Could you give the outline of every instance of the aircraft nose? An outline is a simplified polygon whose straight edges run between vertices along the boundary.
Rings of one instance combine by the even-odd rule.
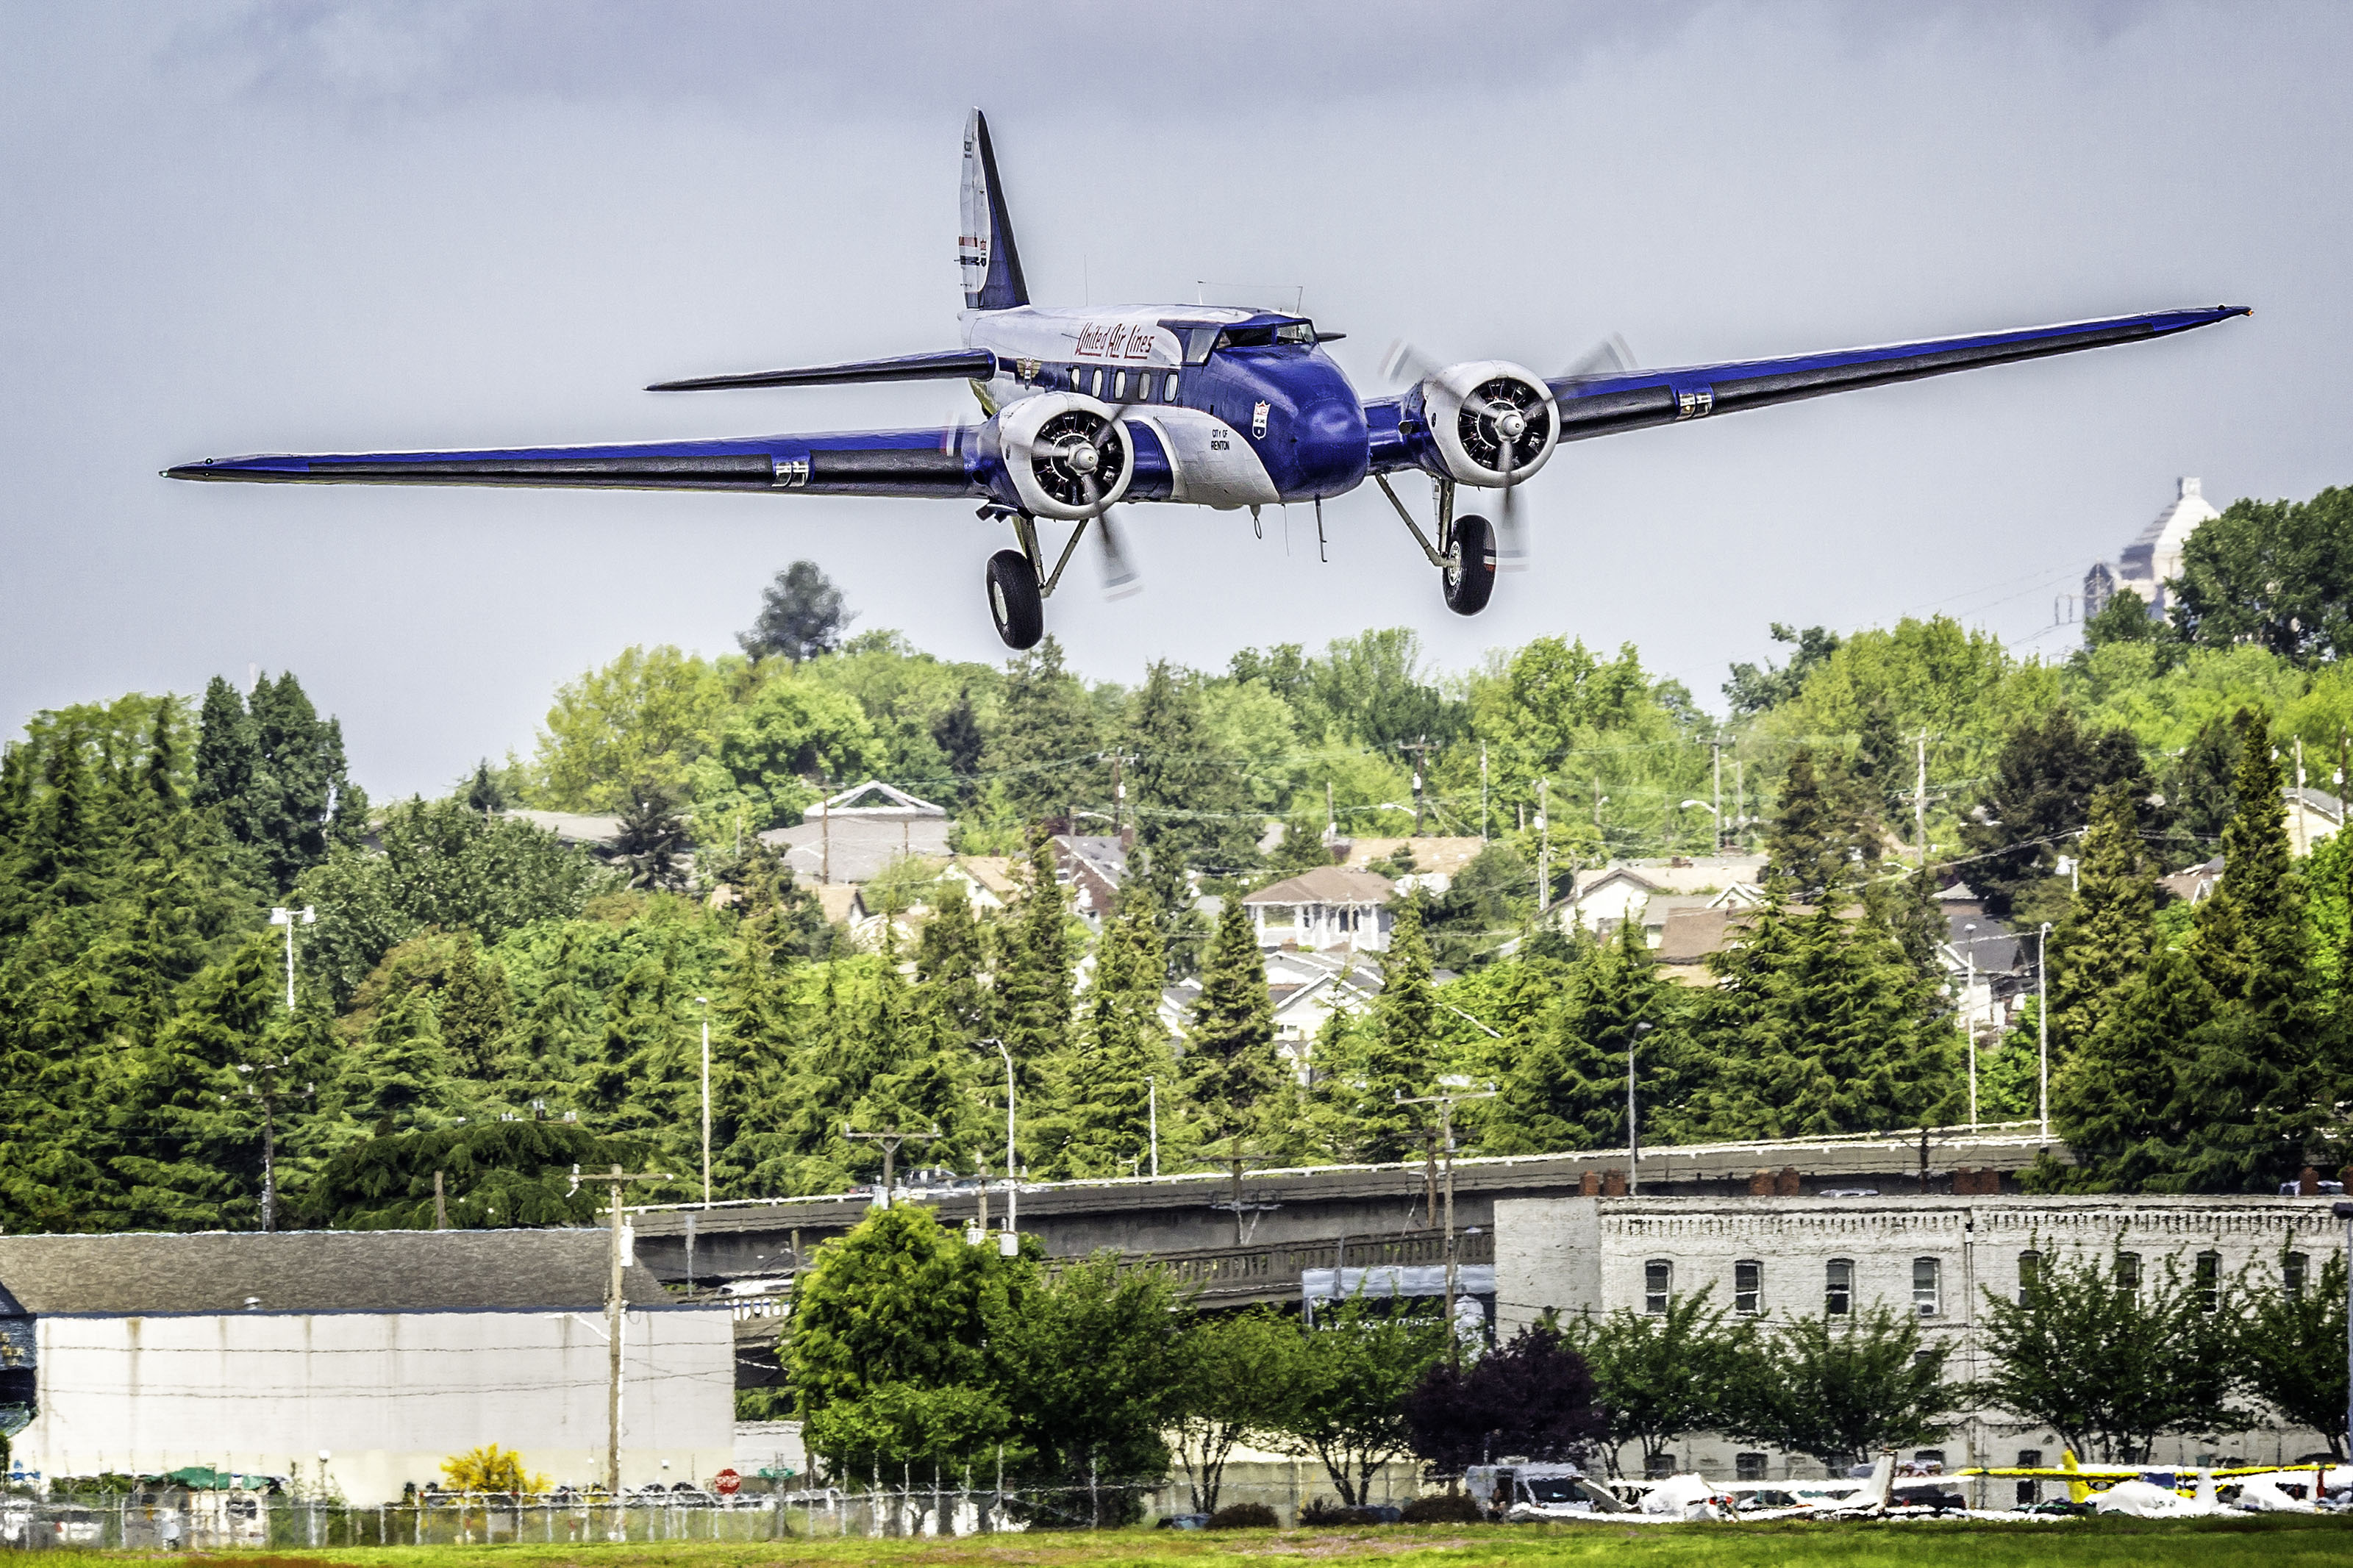
[[[1353,397],[1325,397],[1302,407],[1296,424],[1299,476],[1304,491],[1319,497],[1342,494],[1361,483],[1369,468],[1368,432],[1361,405]]]

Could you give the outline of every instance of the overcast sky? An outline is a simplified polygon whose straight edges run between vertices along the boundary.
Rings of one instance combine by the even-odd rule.
[[[1327,507],[1328,565],[1304,508],[1267,516],[1130,508],[1147,593],[1107,605],[1080,563],[1047,618],[1088,676],[1132,681],[1155,657],[1219,668],[1235,647],[1411,624],[1449,668],[1543,633],[1625,642],[1715,706],[1727,659],[1766,655],[1770,620],[1851,628],[1944,608],[2031,650],[2065,651],[2052,603],[2155,515],[2187,473],[2212,498],[2300,496],[2352,479],[2337,390],[2348,359],[2353,7],[2336,5],[1271,5],[239,4],[0,3],[0,731],[43,706],[290,668],[345,727],[356,774],[375,795],[443,788],[480,755],[529,749],[554,685],[636,642],[727,651],[771,574],[800,556],[820,562],[861,615],[945,656],[1000,658],[979,586],[1003,531],[955,502],[170,484],[155,470],[200,455],[651,438],[935,421],[957,414],[957,384],[656,397],[649,379],[955,346],[958,134],[969,103],[987,109],[1032,293],[1040,301],[1190,300],[1198,280],[1296,285],[1362,391],[1399,335],[1441,358],[1504,355],[1551,373],[1613,331],[1648,364],[1686,363],[2225,300],[2258,314],[2185,337],[1564,447],[1525,496],[1541,528],[1536,565],[1465,622],[1371,489]]]

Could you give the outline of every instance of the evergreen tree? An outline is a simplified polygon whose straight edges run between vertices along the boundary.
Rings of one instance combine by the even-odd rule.
[[[2146,768],[2132,735],[2123,729],[2087,730],[2068,707],[2059,706],[2026,719],[2010,732],[1996,761],[1994,776],[1983,787],[1973,819],[1963,825],[1962,839],[1973,859],[1968,869],[1969,885],[1983,896],[1988,913],[2002,921],[2013,917],[2013,900],[2026,896],[2031,886],[2052,876],[2065,837],[2085,820],[2097,794],[2113,787],[2145,795],[2148,788]]]
[[[1800,746],[1793,753],[1783,781],[1778,812],[1767,828],[1766,842],[1772,875],[1787,880],[1799,897],[1822,897],[1851,885],[1857,879],[1857,868],[1875,863],[1880,852],[1878,816],[1860,795],[1846,767],[1835,758],[1819,758],[1812,748]]]
[[[2197,910],[2194,952],[2208,980],[2226,1000],[2244,1004],[2275,1026],[2285,1028],[2306,987],[2308,959],[2300,884],[2286,832],[2282,772],[2263,716],[2242,708],[2234,721],[2239,742],[2232,816],[2222,830],[2224,871],[2213,892]]]
[[[1067,895],[1057,880],[1051,843],[1040,837],[1031,842],[1026,889],[1014,923],[1002,933],[1003,955],[997,970],[996,1011],[1000,1036],[1015,1059],[1024,1091],[1041,1086],[1041,1065],[1068,1047],[1072,1016],[1071,987],[1077,955],[1069,927]]]
[[[1429,1106],[1398,1104],[1398,1096],[1409,1099],[1429,1094],[1436,1070],[1437,1005],[1430,947],[1424,935],[1419,900],[1409,896],[1398,901],[1388,949],[1382,959],[1383,986],[1363,1030],[1352,1032],[1356,1049],[1347,1067],[1348,1133],[1357,1159],[1369,1162],[1403,1161],[1424,1150],[1434,1122]]]
[[[1026,825],[1066,816],[1071,806],[1105,801],[1109,777],[1101,762],[1103,733],[1100,719],[1082,684],[1065,669],[1061,647],[1050,634],[1037,647],[1009,661],[998,722],[984,752],[987,769],[998,775],[997,786],[1014,819]]]
[[[2077,1166],[2039,1172],[2039,1181],[2088,1191],[2133,1190],[2174,1163],[2177,1130],[2171,1122],[2179,1054],[2182,1044],[2214,1020],[2223,1002],[2186,951],[2168,945],[2158,950],[2146,971],[2127,985],[2088,1040],[2081,1042],[2054,1068],[2052,1094],[2054,1128],[2076,1153]]]
[[[376,1012],[351,1060],[341,1100],[343,1115],[378,1136],[411,1131],[429,1131],[448,1125],[460,1117],[464,1105],[431,999],[422,990],[405,987],[396,991]]]
[[[273,681],[263,675],[244,702],[217,677],[208,687],[197,757],[197,804],[218,806],[228,833],[244,849],[259,885],[284,895],[303,869],[325,860],[331,842],[357,843],[366,828],[366,797],[347,779],[340,722],[322,719],[291,671]]]
[[[2093,801],[2090,825],[2078,847],[2078,888],[2068,914],[2049,935],[2050,1036],[2055,1063],[2064,1061],[2067,1053],[2092,1039],[2128,985],[2147,963],[2157,890],[2139,835],[2133,784],[2116,784],[2101,790]]]
[[[1133,702],[1129,735],[1135,752],[1130,782],[1140,842],[1155,867],[1181,867],[1225,876],[1258,863],[1252,828],[1245,815],[1248,800],[1234,761],[1215,755],[1198,680],[1162,661],[1154,662]]]
[[[1188,1097],[1200,1117],[1204,1140],[1233,1139],[1256,1130],[1260,1103],[1274,1090],[1283,1072],[1275,1052],[1272,1006],[1254,923],[1239,897],[1229,896],[1223,902],[1218,924],[1202,965],[1202,989],[1190,1016],[1186,1059]]]
[[[1056,1075],[1057,1170],[1071,1176],[1103,1176],[1139,1173],[1149,1152],[1152,1081],[1173,1092],[1175,1062],[1158,1012],[1165,963],[1149,890],[1131,884],[1098,944],[1093,981],[1084,999],[1081,1037]],[[1160,1094],[1160,1132],[1166,1145],[1178,1128],[1176,1095]]]
[[[1672,1142],[1685,1118],[1690,1042],[1683,1028],[1685,1008],[1678,988],[1657,975],[1638,921],[1621,921],[1607,945],[1587,945],[1569,967],[1558,1002],[1544,1015],[1527,1048],[1512,1053],[1486,1119],[1482,1150],[1494,1153],[1532,1153],[1624,1145],[1628,1051],[1635,1048],[1639,1118],[1645,1138]]]
[[[671,943],[659,955],[639,958],[607,996],[600,1038],[583,1071],[579,1091],[585,1120],[599,1134],[652,1145],[657,1152],[675,1154],[684,1142],[681,1128],[700,1116],[681,1104],[700,1070],[689,1068],[685,1028],[677,1012],[680,1002],[675,981],[675,947]]]

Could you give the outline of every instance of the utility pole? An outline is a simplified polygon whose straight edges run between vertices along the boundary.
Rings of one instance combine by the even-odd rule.
[[[1224,1207],[1231,1209],[1234,1218],[1235,1237],[1234,1243],[1238,1247],[1246,1244],[1243,1216],[1245,1213],[1265,1205],[1247,1205],[1243,1199],[1242,1177],[1246,1164],[1259,1162],[1262,1157],[1247,1153],[1242,1147],[1242,1135],[1238,1131],[1229,1136],[1227,1156],[1222,1163],[1229,1166],[1230,1197],[1225,1204],[1210,1204],[1211,1208]]]
[[[315,1085],[306,1084],[299,1093],[269,1086],[263,1075],[286,1071],[291,1065],[290,1056],[275,1062],[254,1065],[238,1064],[236,1071],[246,1076],[245,1093],[260,1103],[264,1121],[264,1184],[261,1200],[261,1227],[264,1233],[275,1232],[276,1193],[274,1175],[274,1102],[282,1093],[297,1098],[308,1098],[314,1092]]]
[[[2295,739],[2295,783],[2297,793],[2297,810],[2295,814],[2297,827],[2297,855],[2308,854],[2310,849],[2309,835],[2304,810],[2304,793],[2306,782],[2302,738],[2299,733]]]
[[[1926,751],[1927,733],[1924,729],[1916,740],[1916,759],[1915,801],[1915,843],[1917,849],[1921,898],[1926,898],[1927,842],[1925,826],[1925,813],[1926,795]]]
[[[1458,1265],[1454,1220],[1453,1142],[1451,1125],[1451,1109],[1457,1101],[1494,1098],[1498,1091],[1490,1089],[1482,1091],[1454,1090],[1409,1099],[1398,1093],[1395,1102],[1400,1106],[1435,1103],[1440,1106],[1439,1142],[1443,1146],[1444,1170],[1444,1311],[1451,1354],[1460,1362],[1460,1339],[1454,1322],[1458,1279]]]
[[[1156,1076],[1147,1075],[1147,1089],[1148,1132],[1151,1174],[1156,1179],[1160,1174],[1156,1127]]]
[[[894,1128],[873,1131],[854,1131],[845,1123],[843,1136],[848,1140],[874,1142],[882,1147],[884,1158],[883,1188],[881,1207],[888,1209],[893,1205],[895,1153],[902,1142],[929,1142],[943,1136],[935,1123],[929,1132],[917,1132]]]
[[[297,922],[308,925],[316,923],[315,907],[306,906],[299,910],[289,908],[272,908],[269,912],[269,924],[286,927],[285,945],[286,1003],[289,1013],[295,1009],[294,929]]]
[[[821,834],[821,884],[830,886],[830,869],[829,796],[820,801]]]
[[[1327,824],[1324,841],[1327,848],[1337,839],[1334,786],[1333,782],[1327,779],[1326,787],[1327,813]]]
[[[624,1186],[630,1182],[668,1180],[667,1173],[625,1173],[619,1163],[614,1163],[608,1174],[584,1175],[575,1168],[573,1192],[583,1181],[609,1184],[611,1194],[608,1252],[608,1284],[606,1309],[608,1352],[608,1421],[606,1473],[607,1493],[617,1507],[620,1497],[620,1453],[623,1400],[624,1271],[627,1259],[624,1247]]]
[[[1481,800],[1481,837],[1483,844],[1489,838],[1489,773],[1487,743],[1483,739],[1481,742],[1480,760]]]
[[[2047,940],[2052,928],[2051,922],[2042,922],[2039,934],[2038,975],[2039,1108],[2042,1139],[2047,1142],[2050,1135],[2049,1104],[2048,1100],[2049,1076],[2047,963]]]
[[[1006,1121],[1008,1194],[1003,1231],[999,1245],[1000,1255],[1010,1258],[1018,1251],[1017,1213],[1018,1172],[1016,1142],[1016,1082],[1015,1065],[1008,1049],[1001,1038],[986,1037],[976,1043],[995,1047],[1000,1053],[1006,1068],[1008,1102]]]
[[[1424,808],[1424,766],[1430,745],[1425,736],[1415,742],[1397,742],[1398,750],[1413,756],[1412,780],[1414,819],[1413,835],[1419,837],[1422,830]]]
[[[1550,864],[1548,826],[1548,776],[1540,776],[1537,786],[1538,799],[1536,823],[1540,844],[1536,895],[1537,911],[1540,916],[1549,909],[1550,879]]]
[[[1967,977],[1962,994],[1961,1013],[1968,1046],[1968,1075],[1969,1124],[1973,1131],[1978,1123],[1978,1040],[1974,1005],[1976,923],[1970,922],[1964,925],[1964,944],[1967,948]]]
[[[1629,1142],[1628,1193],[1630,1197],[1639,1193],[1639,1131],[1637,1107],[1636,1051],[1641,1037],[1653,1027],[1649,1022],[1637,1022],[1629,1034],[1627,1052],[1627,1113]]]
[[[699,996],[695,999],[702,1007],[701,1036],[701,1090],[702,1101],[701,1142],[703,1208],[710,1208],[712,1199],[712,1124],[711,1058],[707,997]]]

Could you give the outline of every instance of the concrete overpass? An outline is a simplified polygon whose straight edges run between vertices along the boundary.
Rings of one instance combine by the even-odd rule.
[[[1442,1258],[1442,1197],[1426,1163],[1192,1173],[1161,1177],[1022,1184],[1017,1195],[1018,1229],[1038,1238],[1050,1257],[1081,1258],[1103,1249],[1163,1264],[1199,1289],[1205,1306],[1299,1300],[1301,1268],[1382,1262],[1430,1262]],[[1717,1197],[1734,1205],[1749,1196],[1873,1193],[1893,1201],[1913,1194],[2016,1192],[2015,1174],[2043,1154],[2072,1163],[2070,1152],[2027,1122],[1808,1140],[1644,1148],[1634,1174],[1642,1195]],[[765,1279],[778,1292],[823,1240],[843,1234],[867,1215],[874,1194],[862,1193],[632,1209],[637,1257],[667,1282],[702,1290]],[[1454,1163],[1455,1215],[1462,1262],[1491,1258],[1493,1207],[1497,1199],[1625,1191],[1629,1153],[1622,1148],[1538,1156],[1464,1158]],[[983,1195],[976,1186],[900,1190],[897,1201],[922,1203],[955,1226],[976,1220]],[[1008,1195],[1000,1181],[986,1194],[991,1226],[1001,1224]]]

